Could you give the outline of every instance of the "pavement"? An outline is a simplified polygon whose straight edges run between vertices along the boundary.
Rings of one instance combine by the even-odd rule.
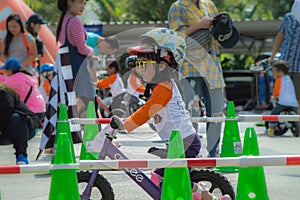
[[[47,174],[11,174],[9,175],[0,175],[0,191],[2,200],[43,200],[48,199],[50,188],[51,176]],[[272,200],[299,199],[300,195],[300,166],[268,166],[264,168],[265,180],[267,187],[267,191],[263,191],[270,197],[268,198]],[[239,130],[242,143],[246,127],[254,127],[257,134],[260,155],[295,155],[300,154],[300,138],[293,137],[290,131],[280,137],[269,137],[259,133],[264,132],[264,127],[257,127],[254,122],[239,122]],[[147,154],[147,149],[151,146],[158,146],[162,145],[156,133],[152,131],[147,124],[146,124],[136,130],[133,134],[127,135],[119,134],[117,140],[122,145],[121,149],[129,158],[138,159],[146,159],[157,158],[152,155]],[[151,199],[149,196],[121,171],[107,171],[101,172],[108,180],[112,186],[117,200],[130,200]],[[34,161],[38,151],[41,134],[39,133],[36,137],[30,140],[28,149],[30,164],[36,164],[51,163],[51,155],[42,155],[38,161]],[[4,146],[0,146],[0,166],[15,164],[14,151],[11,144]],[[199,133],[203,136],[202,145],[201,156],[206,158],[207,154],[205,149],[206,145],[205,127],[205,123],[200,123]],[[225,176],[229,179],[236,191],[238,180],[238,173],[226,173]],[[80,151],[81,144],[75,144],[75,154],[78,158]],[[150,170],[143,170],[145,173],[150,174]]]

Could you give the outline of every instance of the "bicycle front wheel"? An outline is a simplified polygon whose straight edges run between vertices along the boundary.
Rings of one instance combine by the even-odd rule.
[[[113,190],[110,184],[107,180],[107,179],[102,176],[103,175],[98,174],[96,179],[93,185],[91,195],[89,198],[89,200],[115,200]],[[81,172],[77,172],[77,176],[79,189],[80,196],[82,194],[87,185],[89,180],[92,173],[87,171],[79,171]]]
[[[190,174],[192,182],[199,183],[200,181],[202,185],[204,185],[207,190],[215,196],[218,197],[226,194],[230,195],[233,200],[235,197],[235,193],[231,183],[229,181],[224,175],[220,173],[213,170],[207,169],[201,169],[199,170],[192,170],[191,174]]]

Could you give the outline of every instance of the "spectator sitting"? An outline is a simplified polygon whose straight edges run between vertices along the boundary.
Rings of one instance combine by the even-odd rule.
[[[96,82],[97,87],[102,88],[100,89],[110,88],[110,92],[112,96],[112,99],[111,110],[113,110],[120,107],[121,103],[121,102],[126,91],[122,80],[119,74],[119,68],[120,70],[119,63],[119,62],[115,60],[108,65],[106,69],[109,76]]]
[[[28,72],[24,71],[20,71],[21,65],[21,64],[18,59],[14,58],[10,58],[5,61],[5,65],[3,65],[0,69],[4,69],[4,76],[0,75],[0,82],[2,82],[13,88],[19,95],[21,100],[27,105],[29,109],[37,115],[40,120],[42,120],[44,113],[46,109],[45,102],[43,98],[38,89],[38,82],[36,77],[29,74]]]
[[[30,139],[34,137],[36,128],[40,128],[41,126],[35,114],[31,111],[28,108],[20,99],[19,95],[10,87],[0,82],[0,143],[2,144],[7,141],[13,144],[13,148],[15,149],[16,161],[16,165],[28,164],[27,152],[28,142]]]

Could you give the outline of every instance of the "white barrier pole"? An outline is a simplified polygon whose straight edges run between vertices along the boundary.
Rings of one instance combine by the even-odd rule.
[[[235,120],[239,122],[248,122],[269,121],[300,121],[300,115],[240,115],[234,118],[218,117],[192,117],[190,118],[192,122],[222,122]],[[110,123],[110,118],[98,118],[92,119],[76,118],[72,118],[74,119],[70,119],[71,123],[76,124],[106,124]]]
[[[51,170],[60,169],[79,169],[83,170],[98,169],[106,170],[110,169],[115,170],[119,170],[129,168],[141,168],[145,169],[162,168],[192,167],[202,167],[237,166],[243,167],[260,166],[300,166],[300,155],[282,155],[280,156],[243,156],[239,157],[217,158],[204,158],[168,159],[153,159],[145,160],[141,159],[123,160],[82,160],[77,164],[67,164],[59,165],[61,164],[54,165],[50,164],[22,165],[0,166],[0,174],[11,174],[46,173]]]

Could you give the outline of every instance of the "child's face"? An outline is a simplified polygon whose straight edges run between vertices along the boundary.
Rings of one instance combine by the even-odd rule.
[[[145,82],[150,82],[152,81],[154,76],[155,76],[155,69],[154,67],[155,61],[150,60],[150,59],[145,58],[141,57],[143,58],[138,58],[138,61],[136,63],[136,67],[135,69],[137,73],[141,75],[141,76]]]
[[[106,69],[108,75],[112,75],[112,74],[116,73],[116,70],[113,66],[112,68],[108,67]]]
[[[284,75],[283,74],[283,73],[279,71],[278,70],[277,68],[273,67],[272,66],[273,77],[276,79]]]

